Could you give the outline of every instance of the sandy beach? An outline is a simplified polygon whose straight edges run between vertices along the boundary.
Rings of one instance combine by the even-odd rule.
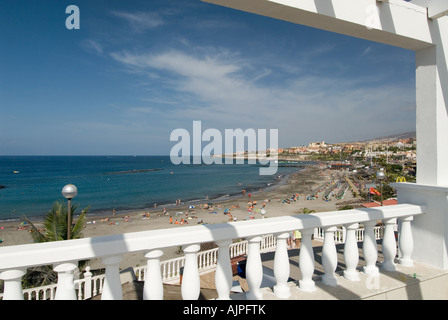
[[[343,199],[332,198],[330,202],[321,199],[322,193],[316,193],[326,186],[335,184],[344,177],[342,171],[331,171],[323,165],[312,165],[284,179],[283,183],[278,184],[268,191],[261,190],[251,194],[245,193],[230,199],[218,201],[208,201],[214,205],[209,207],[206,203],[196,203],[194,209],[183,203],[174,207],[167,208],[165,214],[163,205],[149,211],[141,210],[111,213],[100,215],[87,215],[87,221],[83,232],[84,238],[108,235],[168,228],[183,228],[200,223],[213,224],[234,221],[238,221],[254,219],[261,219],[260,209],[265,205],[265,218],[299,214],[303,213],[304,208],[317,212],[338,210],[339,206],[356,201],[352,195],[351,188],[346,192]],[[4,222],[0,224],[0,237],[3,241],[0,246],[7,246],[32,243],[28,225],[22,225],[20,221],[14,222]],[[123,268],[142,265],[146,262],[141,252],[129,255],[122,264]],[[162,260],[166,260],[177,256],[178,248],[166,248]],[[32,221],[37,228],[43,228],[42,221]],[[319,196],[313,200],[307,200],[308,195],[315,193]]]

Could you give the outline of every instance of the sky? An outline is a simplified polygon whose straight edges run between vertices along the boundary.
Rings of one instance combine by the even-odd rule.
[[[178,127],[192,132],[193,121],[201,121],[203,129],[278,129],[279,147],[307,145],[315,140],[331,143],[362,140],[415,130],[415,67],[414,52],[205,3],[195,0],[106,0],[85,1],[43,0],[1,0],[0,5],[0,155],[168,155],[175,142],[170,141],[170,133]],[[71,15],[65,10],[70,4],[79,7],[79,29],[68,29],[65,22]]]

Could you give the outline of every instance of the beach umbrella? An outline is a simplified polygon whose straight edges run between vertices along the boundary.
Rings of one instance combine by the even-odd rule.
[[[194,209],[195,207],[192,205],[191,204],[188,208],[190,209]]]

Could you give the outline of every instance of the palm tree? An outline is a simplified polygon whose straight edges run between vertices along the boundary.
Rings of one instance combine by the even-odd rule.
[[[67,240],[67,206],[64,202],[56,201],[53,205],[53,209],[49,211],[44,221],[45,233],[43,233],[38,229],[25,217],[26,222],[31,225],[31,235],[34,241],[38,243],[45,242]],[[85,208],[82,212],[75,224],[71,226],[71,239],[77,239],[82,238],[82,231],[85,221],[85,216],[89,208]],[[77,203],[71,207],[70,213],[72,217],[78,206]]]
[[[315,213],[315,210],[312,210],[307,208],[303,208],[302,211],[303,214],[308,214]]]
[[[53,208],[48,213],[44,221],[44,230],[42,231],[36,228],[34,224],[25,216],[25,220],[30,227],[31,236],[34,242],[39,243],[46,242],[67,240],[67,230],[68,226],[67,219],[67,205],[63,202],[57,201],[53,204]],[[22,278],[24,287],[32,287],[43,286],[57,281],[57,274],[53,271],[52,266],[40,266],[28,268],[26,275]],[[85,216],[89,208],[83,210],[76,223],[71,225],[71,239],[78,239],[83,237],[81,232],[85,222]],[[72,206],[71,207],[70,213],[72,217],[78,206],[77,204]]]

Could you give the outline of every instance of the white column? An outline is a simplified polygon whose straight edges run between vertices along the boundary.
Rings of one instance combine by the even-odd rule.
[[[413,221],[413,216],[407,216],[409,217],[400,218],[401,222],[401,228],[399,236],[399,245],[401,256],[399,260],[399,264],[404,266],[409,267],[413,266],[413,261],[411,257],[413,250],[413,237],[411,227],[411,221]]]
[[[289,238],[289,232],[285,232],[276,235],[277,242],[274,260],[274,275],[276,280],[276,284],[273,289],[274,289],[274,294],[279,298],[289,298],[291,294],[290,292],[290,288],[287,283],[290,273],[290,268],[289,259],[286,240]]]
[[[225,240],[217,243],[219,248],[218,251],[218,257],[215,275],[215,283],[216,289],[218,293],[218,300],[230,300],[230,291],[232,287],[232,279],[233,277],[231,263],[229,252],[229,247],[232,243],[232,240]]]
[[[344,248],[344,258],[346,266],[346,270],[343,271],[343,276],[347,279],[353,281],[358,281],[360,280],[358,271],[356,270],[359,260],[359,255],[355,232],[359,225],[358,223],[353,223],[355,224],[346,225],[346,236]]]
[[[106,270],[105,277],[101,299],[104,300],[123,300],[121,281],[119,271],[119,264],[122,260],[122,256],[111,256],[102,259],[102,263],[106,265]]]
[[[185,262],[181,288],[181,292],[183,300],[198,300],[200,293],[200,280],[198,268],[198,263],[197,254],[200,249],[200,245],[196,244],[192,244],[183,249],[185,256]]]
[[[163,300],[163,284],[161,271],[160,264],[160,258],[163,254],[163,251],[159,250],[153,250],[144,255],[147,259],[147,266],[145,274],[145,279],[143,291],[143,300]]]
[[[364,225],[364,233],[363,250],[363,254],[367,265],[363,267],[363,271],[367,274],[373,276],[378,274],[378,268],[376,264],[378,257],[378,247],[377,242],[375,238],[375,233],[374,229],[376,225],[376,221],[367,221],[363,223]]]
[[[16,269],[12,270],[8,270],[0,272],[0,279],[4,280],[4,289],[3,300],[24,300],[24,296],[23,293],[21,280],[22,276],[26,274],[26,269]]]
[[[58,273],[58,279],[55,300],[77,300],[77,297],[74,284],[74,271],[78,268],[77,263],[71,262],[64,263],[54,266],[53,270]]]
[[[256,236],[248,239],[248,253],[246,267],[246,278],[249,288],[249,292],[246,293],[246,299],[251,300],[258,300],[262,299],[262,294],[260,291],[260,287],[262,282],[263,276],[263,271],[261,258],[260,253],[260,243],[263,237],[259,236]]]
[[[314,271],[314,255],[312,245],[312,241],[311,237],[313,233],[313,229],[305,229],[301,231],[302,235],[302,239],[299,257],[299,265],[302,276],[302,278],[299,282],[299,288],[304,291],[311,292],[316,290],[314,280],[313,282],[312,278]]]
[[[324,241],[322,252],[322,263],[325,273],[322,277],[322,282],[326,285],[333,286],[337,286],[337,279],[335,273],[337,266],[337,253],[334,238],[334,233],[337,228],[335,226],[325,228]]]
[[[90,271],[90,266],[87,266],[83,275],[84,279],[84,287],[83,298],[84,300],[88,299],[92,297],[92,274]]]
[[[394,229],[396,222],[396,218],[391,218],[393,219],[388,219],[383,221],[385,227],[382,245],[383,249],[384,261],[381,266],[383,270],[390,271],[396,271],[396,265],[394,261],[397,251]]]

